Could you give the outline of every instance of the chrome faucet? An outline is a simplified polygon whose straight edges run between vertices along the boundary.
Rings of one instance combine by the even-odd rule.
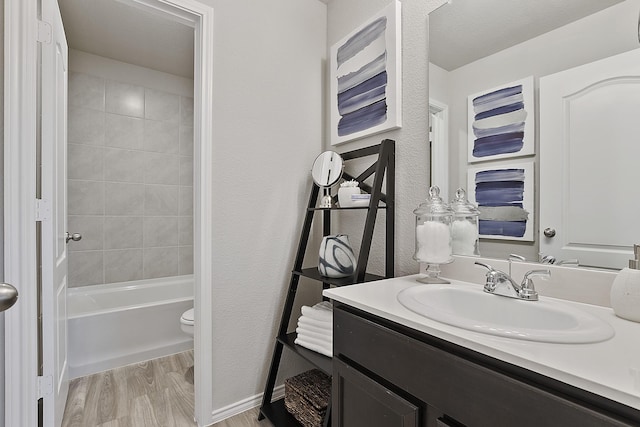
[[[538,294],[535,289],[533,282],[531,278],[537,276],[550,277],[551,274],[549,270],[532,270],[526,273],[520,286],[506,273],[495,269],[489,265],[479,262],[475,262],[475,264],[484,267],[488,270],[484,287],[485,292],[507,297],[533,301],[538,301]]]

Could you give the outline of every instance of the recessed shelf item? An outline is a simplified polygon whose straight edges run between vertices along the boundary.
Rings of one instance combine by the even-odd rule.
[[[289,325],[300,277],[312,279],[324,287],[331,286],[343,286],[394,277],[394,240],[395,142],[387,139],[377,145],[340,154],[345,161],[371,156],[377,156],[372,164],[356,177],[343,172],[344,179],[358,181],[362,189],[371,195],[370,203],[366,206],[317,208],[320,188],[315,182],[312,185],[300,238],[281,319],[260,411],[259,419],[267,418],[277,427],[297,427],[301,425],[286,410],[283,400],[271,402],[283,349],[287,348],[330,376],[333,370],[332,358],[320,354],[295,344],[296,334],[287,331]],[[331,228],[331,212],[344,210],[361,210],[366,212],[355,274],[345,278],[331,278],[319,275],[317,267],[303,268],[302,264],[308,247],[311,230],[316,211],[321,211],[323,237],[337,232]],[[380,209],[385,209],[385,276],[375,275],[366,272],[377,214]],[[331,404],[328,406],[323,425],[330,425]],[[373,176],[373,184],[369,185],[364,182]],[[387,187],[383,193],[383,181]]]

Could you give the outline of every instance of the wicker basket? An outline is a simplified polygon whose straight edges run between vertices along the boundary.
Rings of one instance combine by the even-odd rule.
[[[321,427],[331,396],[331,377],[316,368],[285,380],[285,406],[288,412],[292,414],[304,427]]]

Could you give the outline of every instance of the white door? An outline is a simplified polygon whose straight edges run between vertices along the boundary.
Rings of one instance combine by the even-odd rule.
[[[66,304],[67,282],[67,244],[66,240],[67,210],[66,178],[67,174],[66,148],[67,130],[67,45],[61,18],[56,0],[42,0],[42,17],[43,23],[40,27],[42,53],[41,74],[41,93],[42,123],[41,130],[42,152],[41,194],[42,242],[42,292],[41,296],[42,322],[42,353],[43,383],[41,387],[44,402],[43,415],[43,426],[48,427],[60,427],[68,392],[67,339],[67,311]],[[50,32],[50,38],[44,35]]]
[[[627,266],[634,243],[640,243],[640,222],[638,218],[638,186],[640,182],[640,145],[638,141],[640,128],[640,49],[631,51],[541,78],[540,85],[540,248],[542,255],[552,255],[559,259],[578,259],[581,265],[620,268]]]

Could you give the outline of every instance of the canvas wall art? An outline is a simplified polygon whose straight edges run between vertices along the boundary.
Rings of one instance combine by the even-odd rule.
[[[535,154],[535,119],[534,96],[534,81],[533,76],[468,96],[468,163],[524,156]]]
[[[395,1],[330,48],[330,126],[331,144],[335,145],[392,129],[401,127],[401,24],[400,1]]]
[[[480,212],[479,223],[480,238],[528,241],[534,241],[535,220],[534,213],[534,161],[527,162],[468,168],[468,187],[469,200],[473,203],[477,203]]]

